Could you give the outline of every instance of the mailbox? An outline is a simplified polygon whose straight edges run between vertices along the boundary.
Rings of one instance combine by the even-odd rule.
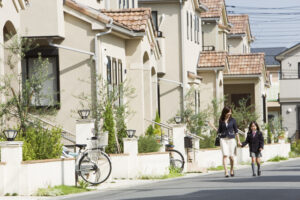
[[[184,138],[184,147],[187,148],[193,148],[193,146],[192,137],[187,136],[185,137]]]

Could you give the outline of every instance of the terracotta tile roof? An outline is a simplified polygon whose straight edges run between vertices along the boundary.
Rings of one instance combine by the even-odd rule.
[[[109,23],[112,18],[114,20],[114,24],[122,27],[127,29],[139,32],[144,32],[146,29],[147,25],[147,21],[150,17],[151,20],[151,9],[149,8],[136,8],[130,9],[108,10],[97,10],[89,7],[83,4],[79,3],[74,0],[65,0],[63,4],[81,13],[99,21],[105,23]]]
[[[203,51],[205,52],[201,52],[200,55],[198,62],[198,67],[201,68],[225,67],[227,59],[227,52],[223,52],[207,51]]]
[[[248,15],[230,15],[228,16],[229,22],[233,24],[233,26],[230,31],[230,34],[238,34],[247,33],[247,29],[249,26],[249,19]]]
[[[201,18],[208,18],[221,17],[222,15],[222,9],[225,8],[225,4],[224,0],[200,0],[201,3],[207,6],[209,10],[205,12],[201,13]]]
[[[132,30],[140,32],[144,32],[146,30],[147,24],[147,20],[152,18],[151,17],[151,9],[149,8],[131,8],[133,9],[129,9],[109,10],[101,10],[102,13],[110,17],[115,21],[131,29]]]
[[[225,74],[232,75],[252,75],[265,73],[264,72],[265,65],[264,60],[264,53],[253,53],[249,54],[244,54],[228,55],[229,69],[229,71],[225,72]]]
[[[87,6],[77,2],[73,0],[64,0],[64,5],[68,6],[68,7],[73,9],[81,13],[99,21],[105,23],[109,23],[110,19],[109,17],[103,14],[98,11]]]

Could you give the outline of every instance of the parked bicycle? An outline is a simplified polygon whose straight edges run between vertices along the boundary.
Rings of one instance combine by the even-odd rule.
[[[174,145],[168,144],[165,145],[166,151],[167,152],[169,152],[170,164],[170,166],[176,169],[179,169],[180,172],[182,172],[184,168],[185,163],[183,155],[177,150],[173,149],[174,147]]]
[[[111,161],[108,155],[104,152],[104,148],[100,146],[95,145],[91,145],[91,148],[87,148],[87,144],[77,144],[73,145],[67,145],[63,147],[63,157],[69,158],[70,157],[76,157],[75,168],[76,184],[79,176],[85,181],[92,185],[96,185],[105,182],[109,177],[111,173],[112,167]],[[70,152],[67,147],[74,147],[74,146],[79,148],[78,153]],[[95,137],[92,137],[90,141],[96,145],[99,138]]]

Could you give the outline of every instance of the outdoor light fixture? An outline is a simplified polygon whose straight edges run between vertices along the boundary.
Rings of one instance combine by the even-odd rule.
[[[136,130],[130,129],[125,131],[127,132],[127,134],[129,138],[133,138],[136,132]]]
[[[4,130],[4,136],[6,137],[7,141],[13,141],[17,135],[18,131],[17,133],[17,130]]]
[[[181,122],[181,116],[175,116],[174,119],[177,125],[178,124]]]
[[[87,119],[90,113],[90,110],[86,109],[82,109],[84,110],[78,110],[78,114],[80,115],[81,119]]]

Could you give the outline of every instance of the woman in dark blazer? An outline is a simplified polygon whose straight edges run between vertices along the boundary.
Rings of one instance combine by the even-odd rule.
[[[219,122],[218,133],[220,136],[220,144],[223,156],[223,164],[225,171],[225,177],[229,177],[226,162],[228,156],[230,160],[230,167],[231,165],[230,174],[232,176],[234,176],[234,157],[236,154],[236,147],[237,149],[236,138],[237,140],[239,145],[241,145],[239,137],[238,132],[236,121],[232,116],[232,110],[229,106],[225,106],[222,111],[221,118],[220,116]]]
[[[247,144],[249,145],[249,149],[250,155],[252,162],[251,164],[252,168],[253,176],[256,176],[255,165],[255,160],[258,168],[257,171],[257,175],[259,176],[261,175],[260,162],[260,157],[262,157],[261,151],[263,150],[264,146],[264,139],[263,135],[260,131],[260,129],[257,123],[258,122],[252,121],[249,126],[249,131],[248,131],[246,140],[242,143],[242,147],[246,146]]]

